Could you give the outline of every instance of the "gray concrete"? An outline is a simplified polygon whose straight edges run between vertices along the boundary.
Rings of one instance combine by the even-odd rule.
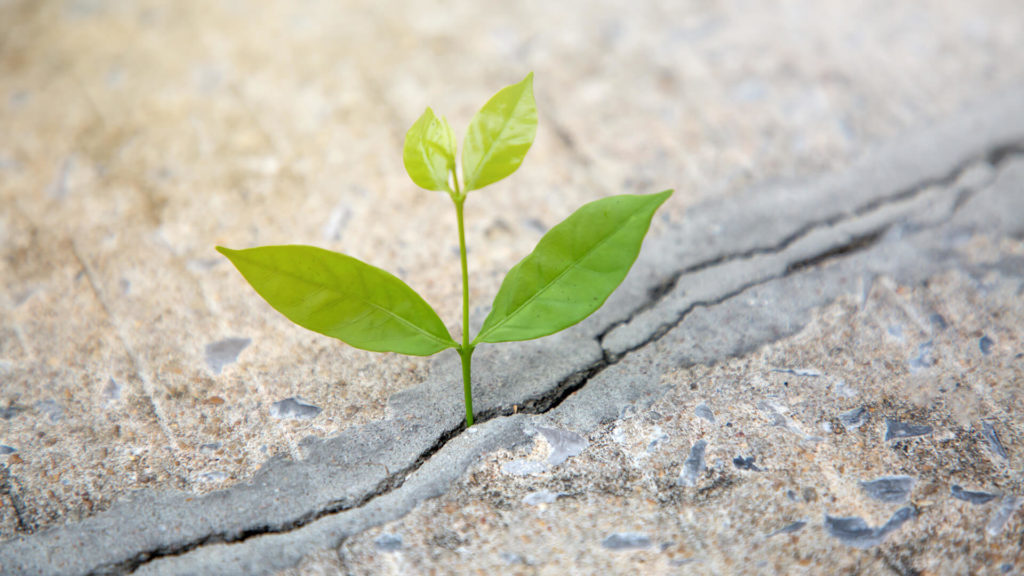
[[[76,574],[139,569],[141,573],[180,573],[257,574],[288,568],[309,551],[331,546],[369,526],[397,518],[424,499],[439,495],[482,453],[522,443],[526,416],[496,416],[515,405],[543,414],[542,420],[584,434],[620,416],[626,406],[639,411],[665,393],[660,376],[665,368],[720,361],[797,332],[808,323],[812,310],[870,283],[874,276],[887,275],[912,284],[946,268],[962,267],[948,247],[956,238],[978,232],[1017,237],[1024,229],[1024,163],[1013,147],[1024,142],[1024,92],[1017,92],[925,132],[900,140],[839,176],[791,192],[792,200],[764,194],[693,208],[677,231],[650,239],[636,276],[679,277],[673,287],[653,302],[614,300],[608,311],[577,330],[540,342],[480,350],[478,413],[497,417],[469,433],[460,432],[461,402],[454,363],[438,362],[429,381],[392,397],[393,418],[348,430],[338,437],[306,444],[304,461],[271,460],[250,482],[202,496],[138,494],[93,517],[0,544],[0,564],[15,574]],[[707,222],[741,223],[732,231],[710,236],[714,241],[683,252],[678,249],[694,228]],[[605,333],[603,353],[596,340],[586,335]],[[851,195],[852,188],[871,190],[870,194]],[[567,385],[576,390],[563,401]],[[612,325],[608,318],[627,318]],[[598,374],[577,382],[592,370]]]
[[[815,571],[970,573],[990,564],[1008,572],[1024,570],[1013,540],[1021,525],[1023,428],[1020,417],[1024,195],[1024,19],[1016,1],[949,2],[643,3],[396,3],[70,2],[0,1],[0,153],[0,572],[5,574],[378,573],[505,571],[516,573],[673,573],[692,562],[714,573]],[[416,190],[402,172],[399,152],[405,129],[428,104],[460,131],[487,95],[534,69],[542,126],[521,173],[472,197],[467,207],[474,325],[479,326],[504,273],[558,220],[594,197],[677,188],[656,219],[637,265],[603,309],[576,327],[540,341],[481,347],[473,360],[477,427],[464,431],[459,359],[449,351],[430,359],[366,353],[294,327],[265,305],[211,247],[296,242],[343,251],[395,272],[426,297],[457,336],[461,301],[451,206],[443,196]],[[866,481],[907,477],[907,500],[892,506],[865,493]]]

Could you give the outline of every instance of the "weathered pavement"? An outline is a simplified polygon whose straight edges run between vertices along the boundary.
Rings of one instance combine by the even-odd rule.
[[[821,570],[930,572],[1020,571],[1021,421],[1024,250],[1024,90],[977,75],[978,92],[957,92],[951,71],[942,96],[903,95],[934,110],[897,129],[868,129],[887,116],[876,100],[862,109],[861,137],[837,147],[816,119],[786,135],[794,145],[781,152],[733,136],[732,114],[747,111],[770,132],[776,119],[757,117],[758,99],[788,98],[740,73],[738,105],[708,103],[707,132],[678,139],[689,124],[673,115],[702,100],[672,100],[688,91],[666,79],[653,97],[630,93],[613,100],[646,129],[637,134],[625,119],[598,127],[568,101],[591,107],[615,74],[554,79],[536,167],[479,203],[481,223],[471,230],[470,246],[500,245],[498,252],[475,255],[475,298],[485,303],[503,273],[552,222],[594,193],[681,187],[682,198],[656,226],[633,273],[601,312],[571,331],[538,342],[481,349],[476,364],[478,427],[464,432],[455,357],[426,361],[362,354],[285,326],[208,249],[214,244],[302,241],[343,249],[400,272],[448,318],[457,317],[456,263],[421,246],[434,222],[448,222],[447,205],[402,183],[401,163],[375,159],[398,149],[404,122],[426,103],[468,114],[492,88],[451,98],[443,84],[502,84],[510,79],[465,68],[439,86],[423,81],[426,56],[400,47],[431,37],[439,70],[448,56],[443,25],[478,18],[469,8],[402,30],[397,47],[381,47],[377,69],[343,58],[340,73],[324,73],[325,62],[374,35],[348,21],[343,41],[311,14],[282,19],[325,53],[288,76],[285,56],[258,67],[265,50],[247,42],[263,20],[223,38],[210,23],[233,15],[100,7],[14,4],[0,7],[31,25],[58,15],[89,42],[113,19],[183,42],[195,34],[203,40],[168,62],[155,51],[120,62],[106,54],[24,53],[32,34],[10,26],[3,37],[8,131],[27,136],[1,150],[4,201],[3,446],[4,515],[0,559],[4,573],[188,573],[361,572],[499,569],[515,572],[670,571],[694,562],[708,572]],[[680,60],[647,64],[687,79],[701,59],[751,48],[730,38],[748,32],[723,10],[724,25],[688,25]],[[520,47],[514,28],[496,27],[494,50],[556,78],[580,38],[543,33]],[[654,50],[638,38],[676,34],[654,24],[666,14],[653,10],[624,18],[625,41],[609,40],[610,69],[622,74]],[[995,58],[1012,19],[991,17],[984,51],[956,43],[965,62]],[[726,173],[696,140],[714,136],[748,172]],[[840,101],[874,82],[838,58],[808,67],[842,72],[854,79]],[[283,74],[305,99],[288,119],[272,115],[297,101],[267,87]],[[46,122],[45,106],[84,91],[87,104]],[[364,6],[346,14],[394,33],[399,23]],[[887,71],[914,75],[913,50],[898,47]],[[187,63],[195,96],[160,77]],[[569,460],[544,465],[551,434]],[[118,89],[143,98],[120,118]],[[943,22],[920,36],[955,41]],[[777,58],[809,55],[782,42]],[[829,20],[809,32],[825,36],[842,23]],[[801,182],[750,187],[781,175]],[[328,117],[341,131],[327,137],[319,127]],[[882,21],[900,30],[901,15],[882,13]],[[182,141],[176,121],[195,133]],[[800,29],[803,16],[780,17]],[[1022,69],[1009,58],[1000,73]],[[794,144],[816,138],[810,153]],[[165,62],[151,75],[140,65]],[[527,10],[510,21],[533,21]]]

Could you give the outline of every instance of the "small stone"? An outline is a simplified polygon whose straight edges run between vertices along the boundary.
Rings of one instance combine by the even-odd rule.
[[[811,368],[797,368],[795,369],[774,369],[771,371],[778,373],[784,373],[797,376],[810,377],[819,377],[823,374],[818,370]]]
[[[870,412],[867,408],[862,406],[839,414],[839,419],[844,428],[848,430],[856,430],[870,420]]]
[[[907,362],[912,373],[913,372],[917,372],[921,370],[926,369],[934,365],[935,361],[932,353],[933,351],[933,342],[930,340],[923,343],[918,346],[918,354]]]
[[[951,488],[951,493],[952,497],[977,505],[985,504],[996,498],[999,495],[991,493],[979,491],[970,491],[964,490],[960,485],[953,485]]]
[[[859,395],[859,393],[857,389],[849,385],[843,380],[839,380],[836,386],[836,393],[840,396],[846,398],[853,398]]]
[[[650,538],[645,534],[633,532],[621,532],[612,534],[602,541],[602,546],[607,549],[618,550],[644,549],[650,547],[651,543]]]
[[[403,540],[402,535],[390,533],[383,533],[374,540],[374,544],[377,549],[386,552],[395,552],[401,550],[403,546]]]
[[[227,338],[206,345],[205,350],[205,356],[207,364],[214,374],[220,374],[225,366],[234,363],[239,355],[251,342],[251,338]]]
[[[751,456],[745,459],[742,455],[734,457],[733,462],[734,466],[742,470],[761,471],[761,470],[755,463],[756,456]]]
[[[989,336],[985,335],[979,339],[979,348],[983,355],[990,355],[994,342]]]
[[[12,405],[4,408],[0,408],[0,419],[9,420],[18,414],[24,411],[25,409],[19,406]]]
[[[796,521],[781,528],[767,535],[770,537],[781,534],[785,534],[794,533],[799,531],[806,526],[807,523],[804,521]]]
[[[307,402],[297,397],[291,397],[272,404],[269,410],[270,416],[277,419],[294,419],[298,420],[307,419],[311,419],[317,416],[322,410],[318,407]]]
[[[651,433],[650,440],[647,447],[647,452],[654,452],[658,447],[669,439],[669,435],[663,431],[660,426],[655,426]]]
[[[931,426],[906,423],[890,419],[886,419],[886,426],[885,441],[895,440],[920,436],[931,434],[933,430]]]
[[[527,495],[522,499],[523,503],[532,506],[543,504],[549,504],[554,502],[563,494],[559,493],[554,493],[547,490],[540,490],[542,491],[533,492]]]
[[[17,449],[13,447],[5,445],[0,445],[0,455],[8,455],[13,453],[17,451]]]
[[[222,443],[218,442],[214,442],[212,443],[207,443],[200,445],[199,450],[202,453],[208,454],[212,454],[218,450],[222,447]]]
[[[219,470],[213,470],[213,471],[202,473],[197,476],[197,480],[208,483],[215,483],[223,481],[229,478],[228,474]]]
[[[888,476],[886,477],[881,477],[871,481],[864,481],[860,482],[861,488],[873,499],[889,503],[898,503],[906,501],[915,483],[915,479],[909,476]]]
[[[1004,460],[1009,460],[1008,454],[999,436],[997,431],[992,423],[985,421],[987,422],[982,422],[982,434],[985,437],[991,451]]]
[[[929,316],[929,320],[932,325],[935,329],[940,331],[944,330],[948,327],[948,323],[942,315],[938,313],[934,313]]]
[[[48,417],[51,422],[57,422],[63,419],[64,415],[64,410],[63,406],[54,400],[50,399],[35,402],[34,408],[39,412]]]
[[[704,440],[699,440],[693,444],[688,457],[684,462],[681,473],[676,484],[690,487],[695,486],[700,476],[705,470],[705,464],[704,459],[707,442]]]
[[[994,536],[998,536],[1003,530],[1006,524],[1010,518],[1022,504],[1022,499],[1016,496],[1010,495],[1005,495],[1001,500],[999,506],[991,518],[986,528],[989,535]]]
[[[697,416],[704,419],[709,422],[713,424],[717,421],[716,420],[713,411],[705,404],[703,403],[695,407],[694,411]]]
[[[122,390],[122,386],[111,377],[108,381],[103,390],[103,398],[107,403],[114,402],[120,399]]]
[[[520,564],[524,564],[522,556],[516,553],[512,552],[505,551],[500,553],[500,557],[509,565]]]
[[[824,526],[828,534],[849,546],[862,549],[866,549],[880,544],[889,534],[897,529],[904,523],[917,515],[916,509],[908,506],[897,510],[885,525],[876,528],[870,527],[861,517],[845,517],[839,518],[825,515]]]
[[[546,463],[529,460],[513,460],[503,464],[501,468],[502,472],[506,474],[518,476],[526,476],[540,474],[548,470]]]
[[[589,444],[587,440],[578,434],[570,431],[538,426],[537,429],[544,437],[551,447],[551,453],[548,459],[549,466],[558,466],[564,462],[569,458],[580,454]]]

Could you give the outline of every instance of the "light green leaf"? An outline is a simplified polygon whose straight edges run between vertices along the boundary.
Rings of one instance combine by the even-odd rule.
[[[442,117],[438,117],[428,108],[407,132],[403,150],[403,161],[406,169],[413,182],[425,190],[450,191],[449,174],[455,169],[455,143],[454,134],[448,122]]]
[[[586,204],[544,235],[532,253],[513,267],[503,281],[490,312],[474,342],[494,342],[528,340],[552,334],[580,322],[599,308],[625,277],[639,253],[645,235],[656,210],[672,193],[671,189],[658,194],[613,196]]]
[[[259,294],[273,307],[295,323],[310,330],[339,339],[354,347],[366,350],[426,356],[457,345],[436,313],[416,292],[401,280],[387,272],[346,255],[310,246],[286,245],[234,250],[217,246],[218,251],[229,259]]]
[[[462,157],[463,172],[466,191],[478,189],[507,177],[518,169],[533,142],[537,126],[537,114],[533,91],[533,73],[520,82],[502,89],[486,103],[471,121],[464,142]]]

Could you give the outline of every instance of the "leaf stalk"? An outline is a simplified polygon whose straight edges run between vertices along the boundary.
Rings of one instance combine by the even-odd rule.
[[[469,327],[469,282],[464,220],[464,205],[467,195],[461,191],[458,179],[457,171],[452,170],[454,190],[451,196],[455,205],[458,228],[462,282],[463,325],[462,334],[462,345],[457,349],[461,358],[466,414],[466,422],[467,428],[473,425],[472,391],[471,376],[471,358],[476,346],[471,342]]]

